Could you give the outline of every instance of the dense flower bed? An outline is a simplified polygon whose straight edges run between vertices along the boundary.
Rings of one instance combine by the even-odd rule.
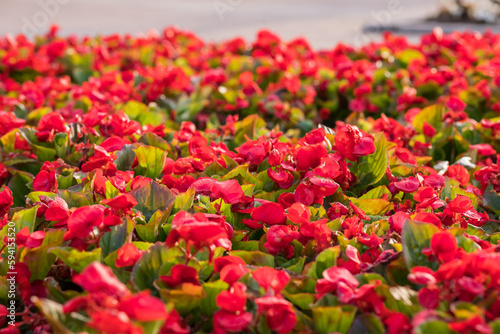
[[[500,333],[500,226],[500,165],[496,154],[500,147],[500,35],[463,33],[444,35],[437,29],[414,46],[401,37],[386,35],[383,41],[357,49],[344,45],[316,53],[303,38],[287,42],[264,30],[251,45],[241,39],[208,45],[192,34],[171,28],[142,37],[116,35],[92,38],[58,37],[55,28],[33,42],[20,35],[0,37],[0,245],[0,322],[0,333],[226,333],[230,332],[283,333]],[[9,282],[15,281],[15,299]]]

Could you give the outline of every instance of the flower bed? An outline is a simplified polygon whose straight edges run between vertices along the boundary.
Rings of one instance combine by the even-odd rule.
[[[103,333],[225,333],[230,332],[293,333],[494,333],[500,330],[500,271],[498,267],[500,166],[496,155],[500,147],[500,35],[459,33],[444,35],[437,29],[414,46],[401,37],[385,34],[384,41],[356,49],[343,45],[316,53],[303,38],[287,42],[264,30],[251,45],[240,39],[208,45],[193,34],[171,28],[139,38],[119,35],[92,38],[58,37],[55,27],[34,42],[22,36],[0,38],[0,244],[0,300],[0,333],[90,332]]]

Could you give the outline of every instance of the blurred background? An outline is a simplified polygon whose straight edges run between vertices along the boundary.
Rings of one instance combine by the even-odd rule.
[[[238,0],[30,0],[0,0],[0,35],[24,33],[31,37],[46,32],[52,22],[60,25],[62,34],[90,35],[120,33],[145,33],[151,29],[161,30],[167,26],[173,25],[192,31],[207,41],[219,41],[239,36],[252,41],[258,30],[266,28],[277,33],[286,41],[299,36],[306,37],[315,48],[332,48],[338,41],[357,46],[380,37],[379,33],[388,28],[400,33],[408,34],[414,41],[420,33],[430,30],[436,23],[423,21],[436,14],[446,1],[452,4],[461,1],[431,0]],[[452,26],[444,30],[467,29],[469,25],[445,23]],[[487,10],[481,14],[488,16]]]

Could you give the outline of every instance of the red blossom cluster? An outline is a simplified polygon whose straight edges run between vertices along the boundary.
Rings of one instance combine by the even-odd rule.
[[[403,37],[386,34],[382,42],[369,44],[357,49],[339,43],[333,50],[315,51],[301,38],[286,43],[270,31],[260,31],[252,44],[238,38],[222,43],[205,43],[193,34],[173,28],[139,37],[115,35],[96,38],[59,37],[55,27],[33,42],[21,35],[0,37],[0,303],[15,301],[15,311],[0,306],[0,334],[78,332],[117,334],[124,333],[373,333],[496,333],[500,327],[500,272],[495,265],[499,251],[500,177],[500,101],[500,35],[493,34],[454,33],[445,36],[438,28],[413,45]],[[15,294],[8,295],[7,278],[15,277]]]

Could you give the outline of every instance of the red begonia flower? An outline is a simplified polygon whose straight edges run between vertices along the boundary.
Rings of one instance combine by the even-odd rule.
[[[391,229],[392,230],[398,232],[396,233],[401,233],[402,231],[403,226],[405,222],[409,217],[410,216],[406,213],[401,211],[398,211],[393,215],[389,218],[389,222]]]
[[[472,315],[466,319],[461,321],[451,322],[448,326],[450,330],[455,331],[459,333],[472,333],[489,334],[493,333],[491,328],[480,315]]]
[[[416,266],[412,268],[412,272],[408,275],[408,278],[411,282],[422,285],[433,285],[437,283],[437,281],[433,271],[429,268],[420,266]]]
[[[225,256],[216,258],[214,261],[214,272],[218,273],[219,272],[227,265],[232,264],[239,264],[245,266],[246,264],[240,257],[229,255],[230,256]]]
[[[67,223],[68,229],[72,236],[78,238],[87,238],[92,231],[94,227],[99,226],[103,222],[104,218],[103,209],[98,206],[87,206],[85,207],[81,207],[75,210],[68,219]]]
[[[34,248],[39,247],[42,243],[46,235],[44,231],[36,231],[32,233],[31,233],[29,237],[27,238],[26,243],[26,247],[29,248]]]
[[[224,334],[229,332],[233,332],[235,333],[244,331],[251,323],[253,318],[252,313],[248,312],[235,313],[223,310],[220,310],[215,313],[213,318],[214,328],[214,334]]]
[[[137,249],[137,247],[132,243],[128,243],[121,247],[117,251],[117,255],[115,259],[115,266],[118,268],[130,266],[135,264],[140,257],[142,256],[143,252]]]
[[[182,322],[180,317],[176,310],[174,308],[168,315],[168,316],[160,332],[162,334],[188,334],[190,333],[190,329],[186,324]]]
[[[445,174],[447,176],[458,181],[459,181],[462,186],[466,186],[469,182],[470,178],[470,175],[466,168],[460,165],[452,165],[450,166],[449,166]]]
[[[436,134],[436,129],[430,125],[430,124],[425,121],[424,120],[423,129],[423,134],[428,137],[432,137],[431,138]]]
[[[110,268],[98,262],[93,262],[85,268],[80,274],[74,276],[73,281],[90,293],[106,293],[113,296],[125,296],[130,294],[130,293],[126,286],[116,278]]]
[[[372,136],[368,135],[354,126],[348,125],[343,125],[337,132],[335,136],[335,147],[338,152],[344,157],[349,160],[353,161],[357,161],[360,156],[364,156],[372,154],[375,150],[374,140]]]
[[[315,195],[314,191],[312,187],[304,183],[300,183],[297,187],[294,193],[296,203],[297,202],[299,202],[306,206],[309,206],[313,204],[315,199]]]
[[[119,196],[110,199],[106,199],[102,201],[101,200],[101,204],[107,205],[115,209],[120,210],[128,210],[132,208],[138,204],[137,200],[130,194],[128,193],[124,193],[126,194],[117,195]]]
[[[420,305],[428,309],[436,309],[439,305],[440,298],[439,295],[440,291],[438,288],[434,287],[426,287],[422,289],[421,289],[418,294],[418,298]]]
[[[216,182],[211,186],[212,198],[222,198],[226,203],[233,204],[238,203],[244,196],[243,191],[237,180],[226,180],[228,181]]]
[[[18,119],[13,112],[0,111],[0,136],[2,136],[6,134],[12,130],[20,127],[24,125],[26,121],[22,119]]]
[[[489,144],[485,143],[479,143],[481,144],[470,145],[469,148],[473,150],[477,150],[478,154],[488,156],[497,154],[496,150]]]
[[[299,233],[295,229],[288,225],[274,225],[269,228],[266,235],[267,236],[267,240],[264,246],[269,253],[273,255],[277,255],[279,253],[283,253],[287,258],[291,258],[294,253],[294,249],[290,242],[299,237]]]
[[[318,280],[316,287],[316,291],[318,294],[322,294],[330,292],[336,292],[338,287],[341,282],[346,286],[352,289],[358,288],[359,283],[349,270],[341,267],[331,267],[331,268],[324,270],[322,274],[323,278]]]
[[[225,227],[219,223],[210,221],[203,213],[199,213],[192,215],[184,210],[176,214],[172,222],[172,229],[167,239],[167,245],[174,245],[180,237],[187,242],[190,242],[194,244],[196,248],[213,245],[213,243],[219,239],[228,238],[228,234]]]
[[[130,143],[128,140],[117,136],[111,136],[103,141],[100,145],[103,148],[108,152],[112,152],[122,150],[123,146]]]
[[[338,183],[328,178],[324,178],[315,176],[309,178],[309,182],[313,185],[313,191],[316,196],[320,196],[325,197],[332,195],[336,192],[339,185]]]
[[[189,283],[195,285],[200,285],[198,277],[198,273],[196,269],[192,267],[186,265],[180,264],[176,264],[171,268],[170,275],[164,275],[159,278],[164,281],[170,288],[175,288],[180,285],[184,283]]]
[[[460,98],[453,96],[451,96],[446,103],[446,107],[452,110],[452,111],[459,112],[464,110],[466,106],[466,103],[461,100]]]
[[[4,187],[4,188],[0,193],[0,219],[4,217],[5,215],[9,213],[10,209],[10,208],[13,204],[13,196],[11,191],[8,187]]]
[[[167,316],[167,312],[165,306],[161,300],[157,298],[150,295],[149,291],[144,291],[137,294],[128,296],[121,300],[119,305],[118,310],[123,312],[127,314],[129,318],[139,321],[151,321],[164,320]]]
[[[456,239],[451,233],[445,231],[439,232],[434,234],[431,239],[431,247],[433,254],[437,256],[440,261],[447,262],[451,261],[455,256],[458,247]]]
[[[311,215],[308,207],[307,207],[301,203],[294,203],[291,207],[287,209],[287,216],[289,220],[296,224],[301,225],[310,222],[310,219]]]
[[[291,303],[283,299],[272,296],[267,296],[255,299],[255,303],[257,304],[258,312],[260,314],[264,314],[266,318],[267,324],[270,329],[278,333],[288,333],[294,329],[296,321],[296,315],[293,309]]]
[[[446,181],[445,177],[441,175],[437,174],[433,174],[426,177],[424,177],[424,181],[423,182],[425,186],[428,186],[434,188],[440,188],[444,186]]]
[[[92,313],[91,317],[91,321],[87,323],[88,326],[97,330],[98,332],[110,334],[140,334],[144,331],[139,327],[135,327],[131,322],[129,318],[126,313],[113,310],[105,310],[107,309]]]
[[[280,293],[283,288],[287,285],[290,279],[289,275],[286,272],[277,270],[273,268],[267,267],[261,267],[253,272],[252,275],[253,277],[266,292],[271,288],[275,295]]]
[[[245,309],[246,301],[247,300],[245,292],[246,290],[246,285],[236,282],[227,290],[221,291],[216,298],[216,302],[219,307],[223,310],[236,313],[241,312]]]
[[[256,221],[268,225],[280,225],[286,223],[285,211],[281,205],[277,203],[271,202],[266,202],[260,206],[255,209],[251,214],[252,218]]]
[[[327,154],[327,150],[323,146],[317,145],[311,146],[304,146],[299,149],[297,153],[297,162],[296,171],[307,171],[311,168],[317,167],[320,163],[321,157]]]
[[[413,217],[413,220],[416,221],[430,223],[440,228],[442,227],[442,223],[440,219],[434,214],[429,212],[420,212]]]
[[[231,285],[232,284],[238,281],[242,276],[246,274],[248,270],[245,266],[246,265],[233,263],[227,265],[222,268],[220,272],[220,276],[221,280]]]
[[[37,191],[48,192],[56,192],[57,190],[58,185],[55,174],[55,171],[40,171],[36,176],[33,181],[33,190]]]
[[[394,182],[394,185],[397,189],[406,193],[412,193],[416,191],[419,187],[420,183],[417,178],[413,177],[409,177],[409,178]]]
[[[458,213],[462,214],[471,209],[472,209],[472,202],[470,198],[466,196],[462,195],[458,195],[457,197],[448,203],[447,207],[450,211],[454,213]]]

